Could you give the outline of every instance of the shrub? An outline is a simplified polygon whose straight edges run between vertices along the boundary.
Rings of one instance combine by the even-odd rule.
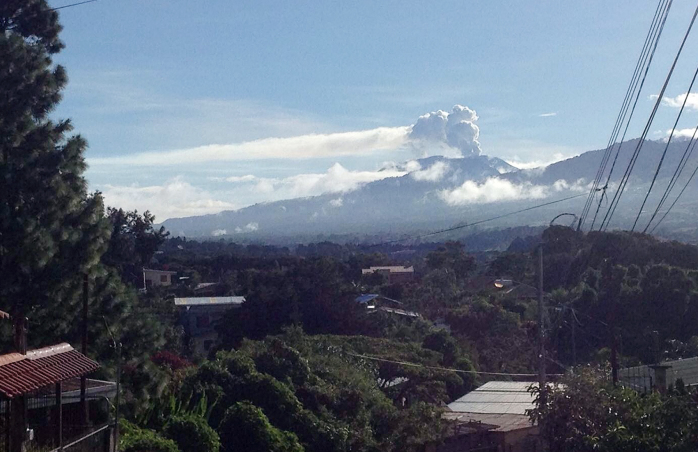
[[[227,410],[219,428],[223,452],[236,452],[240,451],[253,452],[303,452],[304,450],[294,433],[281,430],[273,426],[261,409],[247,402],[238,402]]]
[[[151,430],[139,428],[128,422],[122,421],[120,425],[122,433],[119,450],[122,452],[180,452],[175,442],[169,439],[164,438]]]
[[[218,452],[220,448],[220,440],[218,435],[207,423],[202,417],[190,414],[172,417],[166,424],[163,432],[164,436],[174,441],[182,452],[198,452],[202,451],[211,452]]]

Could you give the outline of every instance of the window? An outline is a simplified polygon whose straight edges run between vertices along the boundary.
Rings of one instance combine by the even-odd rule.
[[[168,282],[168,276],[170,275],[162,274],[164,275],[160,275],[160,281],[161,283],[165,283]]]

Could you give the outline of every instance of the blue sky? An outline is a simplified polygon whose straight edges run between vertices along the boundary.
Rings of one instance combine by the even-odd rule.
[[[216,212],[266,201],[321,193],[339,177],[351,189],[376,178],[384,162],[402,162],[418,156],[405,135],[422,114],[463,105],[477,111],[481,152],[521,164],[543,163],[605,146],[657,3],[637,0],[568,2],[552,1],[391,1],[315,2],[136,0],[102,0],[60,11],[66,48],[55,60],[66,66],[71,80],[55,116],[72,118],[76,130],[88,139],[89,186],[104,193],[108,204],[156,212],[158,219]],[[630,135],[638,136],[670,64],[695,7],[694,1],[675,0]],[[685,92],[698,57],[698,29],[690,39],[667,95],[672,98]],[[654,123],[651,138],[661,138],[671,126],[676,108],[666,101]],[[696,126],[698,105],[685,116],[680,128]],[[54,8],[70,2],[49,0]]]

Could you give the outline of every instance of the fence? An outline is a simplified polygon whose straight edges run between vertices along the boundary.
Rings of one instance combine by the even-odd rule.
[[[61,412],[59,413],[58,395],[56,385],[47,386],[26,395],[26,407],[27,437],[25,443],[27,452],[51,452],[61,450],[71,452],[110,452],[113,448],[112,444],[113,426],[110,419],[111,407],[109,399],[104,396],[87,396],[84,405],[80,398],[79,382],[77,388],[69,386],[61,391]],[[0,452],[9,452],[11,402],[4,400],[0,402]],[[59,432],[58,425],[62,427]]]

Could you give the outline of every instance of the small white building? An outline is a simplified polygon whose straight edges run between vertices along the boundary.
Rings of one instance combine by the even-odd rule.
[[[143,276],[144,288],[147,289],[152,287],[167,286],[172,286],[172,277],[178,272],[170,271],[149,269],[143,268]]]

